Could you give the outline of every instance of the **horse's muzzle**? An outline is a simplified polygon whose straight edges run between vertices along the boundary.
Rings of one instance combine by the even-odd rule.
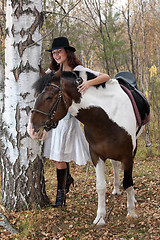
[[[50,120],[49,120],[47,121],[46,121],[44,125],[43,125],[45,130],[48,131],[50,131],[53,127],[55,129],[57,127],[58,123],[57,121],[56,123]]]

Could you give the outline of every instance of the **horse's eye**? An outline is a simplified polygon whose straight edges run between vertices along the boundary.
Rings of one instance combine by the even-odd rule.
[[[45,99],[48,100],[52,100],[52,96],[49,96]]]

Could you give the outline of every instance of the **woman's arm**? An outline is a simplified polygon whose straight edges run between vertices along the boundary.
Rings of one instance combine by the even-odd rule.
[[[86,81],[85,81],[80,85],[78,87],[78,91],[83,94],[86,92],[89,87],[95,85],[100,84],[106,82],[110,79],[109,75],[108,75],[104,73],[99,73],[99,76],[93,79]]]

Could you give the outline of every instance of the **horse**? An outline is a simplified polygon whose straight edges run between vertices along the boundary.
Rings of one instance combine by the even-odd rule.
[[[90,155],[95,168],[96,176],[96,188],[98,195],[98,204],[97,215],[93,223],[99,225],[105,224],[106,207],[105,198],[106,187],[105,174],[105,162],[107,158],[111,159],[114,175],[114,188],[112,193],[115,194],[120,195],[119,161],[122,163],[124,172],[123,187],[127,194],[127,216],[135,218],[137,217],[135,210],[136,201],[134,191],[132,174],[135,154],[137,149],[137,139],[143,129],[143,127],[137,136],[138,125],[136,119],[132,104],[129,98],[123,90],[117,80],[113,78],[104,83],[90,87],[84,95],[80,93],[77,88],[82,82],[96,77],[92,73],[84,71],[74,71],[70,72],[60,71],[59,72],[46,74],[38,79],[33,86],[35,89],[37,96],[34,107],[31,112],[30,120],[33,128],[37,132],[42,128],[47,131],[57,126],[59,120],[63,118],[68,112],[73,116],[77,118],[80,122],[84,124],[84,130],[85,136],[89,144]]]

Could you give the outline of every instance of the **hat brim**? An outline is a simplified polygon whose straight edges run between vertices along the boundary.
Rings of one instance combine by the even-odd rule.
[[[68,49],[73,52],[77,51],[76,50],[74,47],[68,46],[70,47],[54,47],[56,48],[46,50],[46,51],[51,52],[54,50],[62,48]]]

